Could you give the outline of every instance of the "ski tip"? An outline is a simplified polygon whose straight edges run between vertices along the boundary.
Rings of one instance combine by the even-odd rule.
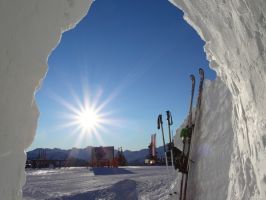
[[[199,72],[200,76],[204,77],[204,70],[201,68],[199,68]]]

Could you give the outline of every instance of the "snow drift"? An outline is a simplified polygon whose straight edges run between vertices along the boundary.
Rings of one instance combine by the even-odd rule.
[[[266,4],[265,0],[175,0],[170,1],[185,12],[185,18],[206,42],[205,49],[209,61],[220,79],[208,85],[204,94],[206,100],[203,109],[199,132],[193,141],[194,145],[192,156],[197,160],[191,171],[189,187],[193,192],[194,199],[240,199],[266,199],[266,176],[265,161],[266,137],[265,133],[266,127],[266,69],[265,65],[266,27]],[[28,147],[32,141],[34,136],[37,122],[38,113],[33,96],[47,70],[46,63],[48,55],[57,44],[63,31],[73,27],[87,12],[92,0],[56,0],[27,0],[23,1],[17,0],[2,0],[0,4],[0,19],[1,29],[0,42],[1,46],[0,53],[0,112],[0,161],[1,165],[0,180],[0,195],[2,199],[21,199],[21,187],[25,180],[24,168],[25,158],[24,149]],[[222,157],[217,159],[217,155],[222,153]],[[212,118],[204,118],[211,114]],[[218,98],[224,98],[223,102]]]

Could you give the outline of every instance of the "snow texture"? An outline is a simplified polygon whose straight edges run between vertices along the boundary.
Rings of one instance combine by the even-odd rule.
[[[192,166],[190,177],[189,188],[194,199],[212,200],[217,199],[231,199],[236,200],[241,199],[266,200],[266,148],[265,144],[266,132],[266,68],[265,64],[266,50],[266,0],[169,0],[185,12],[184,18],[199,34],[206,44],[204,49],[212,67],[217,72],[218,80],[205,84],[204,100],[199,128],[194,135],[192,157],[196,160],[196,164]]]
[[[34,99],[34,95],[42,80],[47,70],[47,60],[48,56],[58,43],[63,32],[75,26],[86,14],[91,3],[91,0],[81,0],[77,1],[71,0],[23,0],[0,0],[0,22],[1,26],[0,37],[0,92],[1,96],[0,101],[0,161],[1,165],[0,169],[0,200],[14,200],[22,198],[21,188],[25,181],[25,174],[24,170],[25,162],[25,154],[24,150],[32,143],[35,133],[39,113]]]
[[[191,163],[191,165],[188,182],[188,199],[227,199],[229,177],[229,173],[231,161],[231,156],[233,148],[233,132],[231,120],[232,116],[231,112],[227,112],[232,109],[232,98],[231,94],[223,82],[218,78],[214,81],[205,81],[203,93],[202,105],[200,115],[198,115],[194,134],[192,139],[191,158],[195,163]],[[175,138],[176,144],[179,148],[183,148],[179,137],[180,129],[178,129]],[[214,112],[217,108],[221,110],[218,112]],[[187,122],[184,122],[184,126]]]
[[[192,167],[189,182],[190,195],[191,199],[211,200],[216,199],[246,199],[261,200],[266,199],[266,138],[266,69],[265,65],[266,29],[266,0],[169,0],[184,11],[187,22],[198,32],[202,39],[206,41],[205,50],[207,57],[219,78],[214,82],[205,84],[205,98],[202,110],[202,117],[199,121],[199,130],[195,133],[192,156],[197,164]],[[0,39],[0,96],[0,161],[1,165],[0,180],[0,195],[3,200],[14,200],[21,199],[21,188],[25,180],[24,166],[25,160],[25,155],[24,151],[32,142],[37,124],[38,112],[33,96],[47,70],[47,58],[60,39],[62,32],[71,28],[87,13],[92,0],[45,0],[0,0],[0,22],[1,26]]]
[[[110,168],[100,168],[94,169],[88,168],[68,168],[41,170],[27,170],[27,181],[23,189],[24,200],[45,200],[101,200],[138,200],[136,199],[145,200],[166,200],[177,199],[178,193],[171,196],[169,194],[171,183],[174,182],[174,176],[170,179],[165,166],[155,166],[147,167],[143,167],[132,167]],[[176,187],[173,191],[177,191]]]

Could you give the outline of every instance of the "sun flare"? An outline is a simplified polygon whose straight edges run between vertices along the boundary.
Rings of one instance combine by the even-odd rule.
[[[98,113],[94,110],[90,108],[85,108],[84,110],[80,111],[76,117],[77,117],[77,122],[83,131],[86,131],[95,130],[97,126],[101,123],[101,119]]]
[[[57,126],[55,130],[63,129],[69,133],[68,136],[69,138],[74,139],[74,146],[78,146],[84,143],[92,143],[94,142],[104,146],[105,143],[103,139],[104,136],[110,134],[109,128],[114,127],[118,127],[126,121],[117,118],[117,117],[113,115],[117,112],[111,109],[106,110],[110,103],[116,95],[116,92],[112,93],[108,96],[102,99],[103,89],[96,91],[93,96],[92,93],[89,93],[90,89],[88,88],[88,84],[85,78],[82,85],[82,92],[78,95],[75,91],[70,88],[69,92],[70,96],[68,98],[64,98],[55,93],[50,93],[50,97],[54,99],[57,103],[61,105],[64,111],[59,113],[61,123]]]

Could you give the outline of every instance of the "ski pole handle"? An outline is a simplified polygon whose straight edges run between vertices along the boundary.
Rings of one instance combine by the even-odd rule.
[[[168,125],[173,125],[172,116],[170,111],[168,111],[170,110],[166,111],[167,117]]]
[[[170,126],[173,124],[171,112],[168,110],[167,112],[166,110],[168,124],[169,138],[169,144],[168,149],[170,150],[171,149],[173,145],[172,144],[171,134],[171,130]]]
[[[163,124],[162,116],[161,113],[158,117],[157,122],[157,128],[160,129],[160,127],[162,131],[162,135],[164,150],[164,152],[166,152],[166,148],[164,135]]]
[[[162,115],[161,114],[158,116],[157,123],[157,128],[160,129],[161,128],[163,123],[162,119]]]

